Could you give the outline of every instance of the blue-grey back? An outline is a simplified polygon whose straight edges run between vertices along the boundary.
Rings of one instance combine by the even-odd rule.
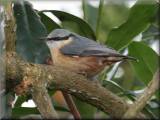
[[[108,47],[104,45],[102,45],[92,40],[85,37],[80,36],[76,34],[72,33],[71,39],[73,39],[71,43],[67,45],[60,49],[63,54],[68,55],[86,56],[123,56],[111,48]]]

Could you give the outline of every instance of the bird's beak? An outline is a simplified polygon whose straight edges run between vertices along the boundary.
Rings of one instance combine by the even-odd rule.
[[[133,60],[137,62],[138,62],[140,61],[136,58],[131,56],[127,56],[123,59],[128,59]]]
[[[41,37],[43,38],[39,38],[38,40],[45,41],[47,41],[47,37]]]

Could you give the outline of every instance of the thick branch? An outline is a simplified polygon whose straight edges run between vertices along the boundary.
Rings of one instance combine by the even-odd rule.
[[[6,12],[5,17],[5,32],[6,46],[6,50],[9,51],[15,51],[15,42],[16,38],[15,29],[15,20],[13,14],[11,1],[9,1],[8,4],[5,9],[5,14]]]
[[[155,74],[153,78],[145,89],[144,93],[135,101],[135,103],[130,106],[129,110],[125,113],[124,118],[135,118],[135,117],[145,106],[149,100],[153,95],[156,91],[157,89],[158,91],[160,81],[159,78],[159,69]]]
[[[15,51],[15,45],[16,35],[14,31],[15,27],[15,20],[13,16],[12,7],[11,1],[5,1],[6,5],[3,6],[3,2],[2,5],[2,6],[0,4],[0,8],[1,7],[4,7],[4,18],[3,17],[2,13],[0,17],[0,18],[4,19],[4,25],[5,25],[4,27],[5,37],[4,35],[5,41],[6,44],[4,44],[5,46],[5,50],[4,49],[3,50],[2,49],[3,53],[1,51],[0,55],[1,53],[3,54],[1,55],[0,56],[0,64],[1,64],[0,66],[3,71],[2,74],[3,76],[5,71],[5,64],[2,64],[6,62],[3,60],[2,59],[2,58],[4,54],[5,56],[4,51],[6,50],[7,51]],[[14,100],[14,96],[11,94],[6,95],[6,94],[2,96],[4,98],[2,99],[6,99],[6,102],[4,102],[5,100],[3,101],[2,105],[6,107],[4,108],[3,108],[2,112],[3,112],[6,114],[2,117],[9,118],[11,117],[12,105],[12,104]],[[0,80],[1,81],[1,78],[2,80],[4,84],[5,83],[5,81],[3,81],[3,77],[2,79],[1,77]],[[5,87],[5,89],[4,92],[6,92],[7,91]],[[3,26],[3,23],[0,25]],[[4,87],[4,85],[3,83],[3,85],[2,87]],[[1,34],[0,36],[2,37]],[[6,88],[7,86],[5,85]],[[2,82],[0,83],[1,84]]]
[[[72,72],[68,71],[56,66],[51,66],[34,64],[30,64],[23,61],[19,58],[17,57],[15,53],[13,54],[8,53],[6,61],[7,65],[7,77],[10,78],[15,78],[21,80],[23,76],[32,76],[33,78],[32,80],[35,78],[36,81],[31,81],[32,85],[38,83],[45,83],[45,86],[49,86],[53,85],[55,87],[54,88],[65,91],[71,94],[88,103],[93,105],[99,109],[107,113],[109,113],[110,116],[115,117],[122,117],[123,115],[126,111],[128,107],[128,104],[127,104],[119,97],[115,95],[111,92],[105,88],[104,88],[100,85],[96,83],[86,79],[85,77]]]
[[[67,104],[68,107],[70,111],[76,120],[77,119],[81,119],[80,113],[79,112],[77,108],[71,95],[63,91],[60,92],[60,94],[65,98],[63,98]],[[53,61],[52,61],[51,57],[48,57],[46,61],[47,65],[53,65]]]
[[[44,86],[39,86],[41,87],[35,86],[37,87],[33,88],[32,93],[32,97],[37,106],[37,107],[39,110],[42,116],[47,119],[54,118],[54,119],[56,118],[57,120],[58,116],[54,108],[50,98],[46,89]]]

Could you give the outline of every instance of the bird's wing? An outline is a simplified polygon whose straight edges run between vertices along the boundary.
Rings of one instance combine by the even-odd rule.
[[[67,55],[82,56],[116,56],[114,57],[118,56],[116,57],[124,56],[122,55],[111,48],[109,48],[94,41],[84,37],[78,35],[74,35],[73,34],[72,39],[77,39],[75,40],[74,40],[69,44],[65,46],[60,49],[63,54]]]

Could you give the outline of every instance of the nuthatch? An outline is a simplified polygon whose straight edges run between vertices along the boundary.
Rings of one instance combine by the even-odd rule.
[[[123,55],[114,50],[113,49],[100,44],[92,40],[85,37],[83,37],[77,34],[64,29],[55,29],[50,33],[46,39],[46,42],[50,50],[53,62],[53,64],[60,66],[68,70],[73,71],[77,73],[83,74],[87,76],[88,77],[93,77],[95,76],[105,68],[105,67],[122,60],[127,59],[132,59],[134,60],[135,58]]]

